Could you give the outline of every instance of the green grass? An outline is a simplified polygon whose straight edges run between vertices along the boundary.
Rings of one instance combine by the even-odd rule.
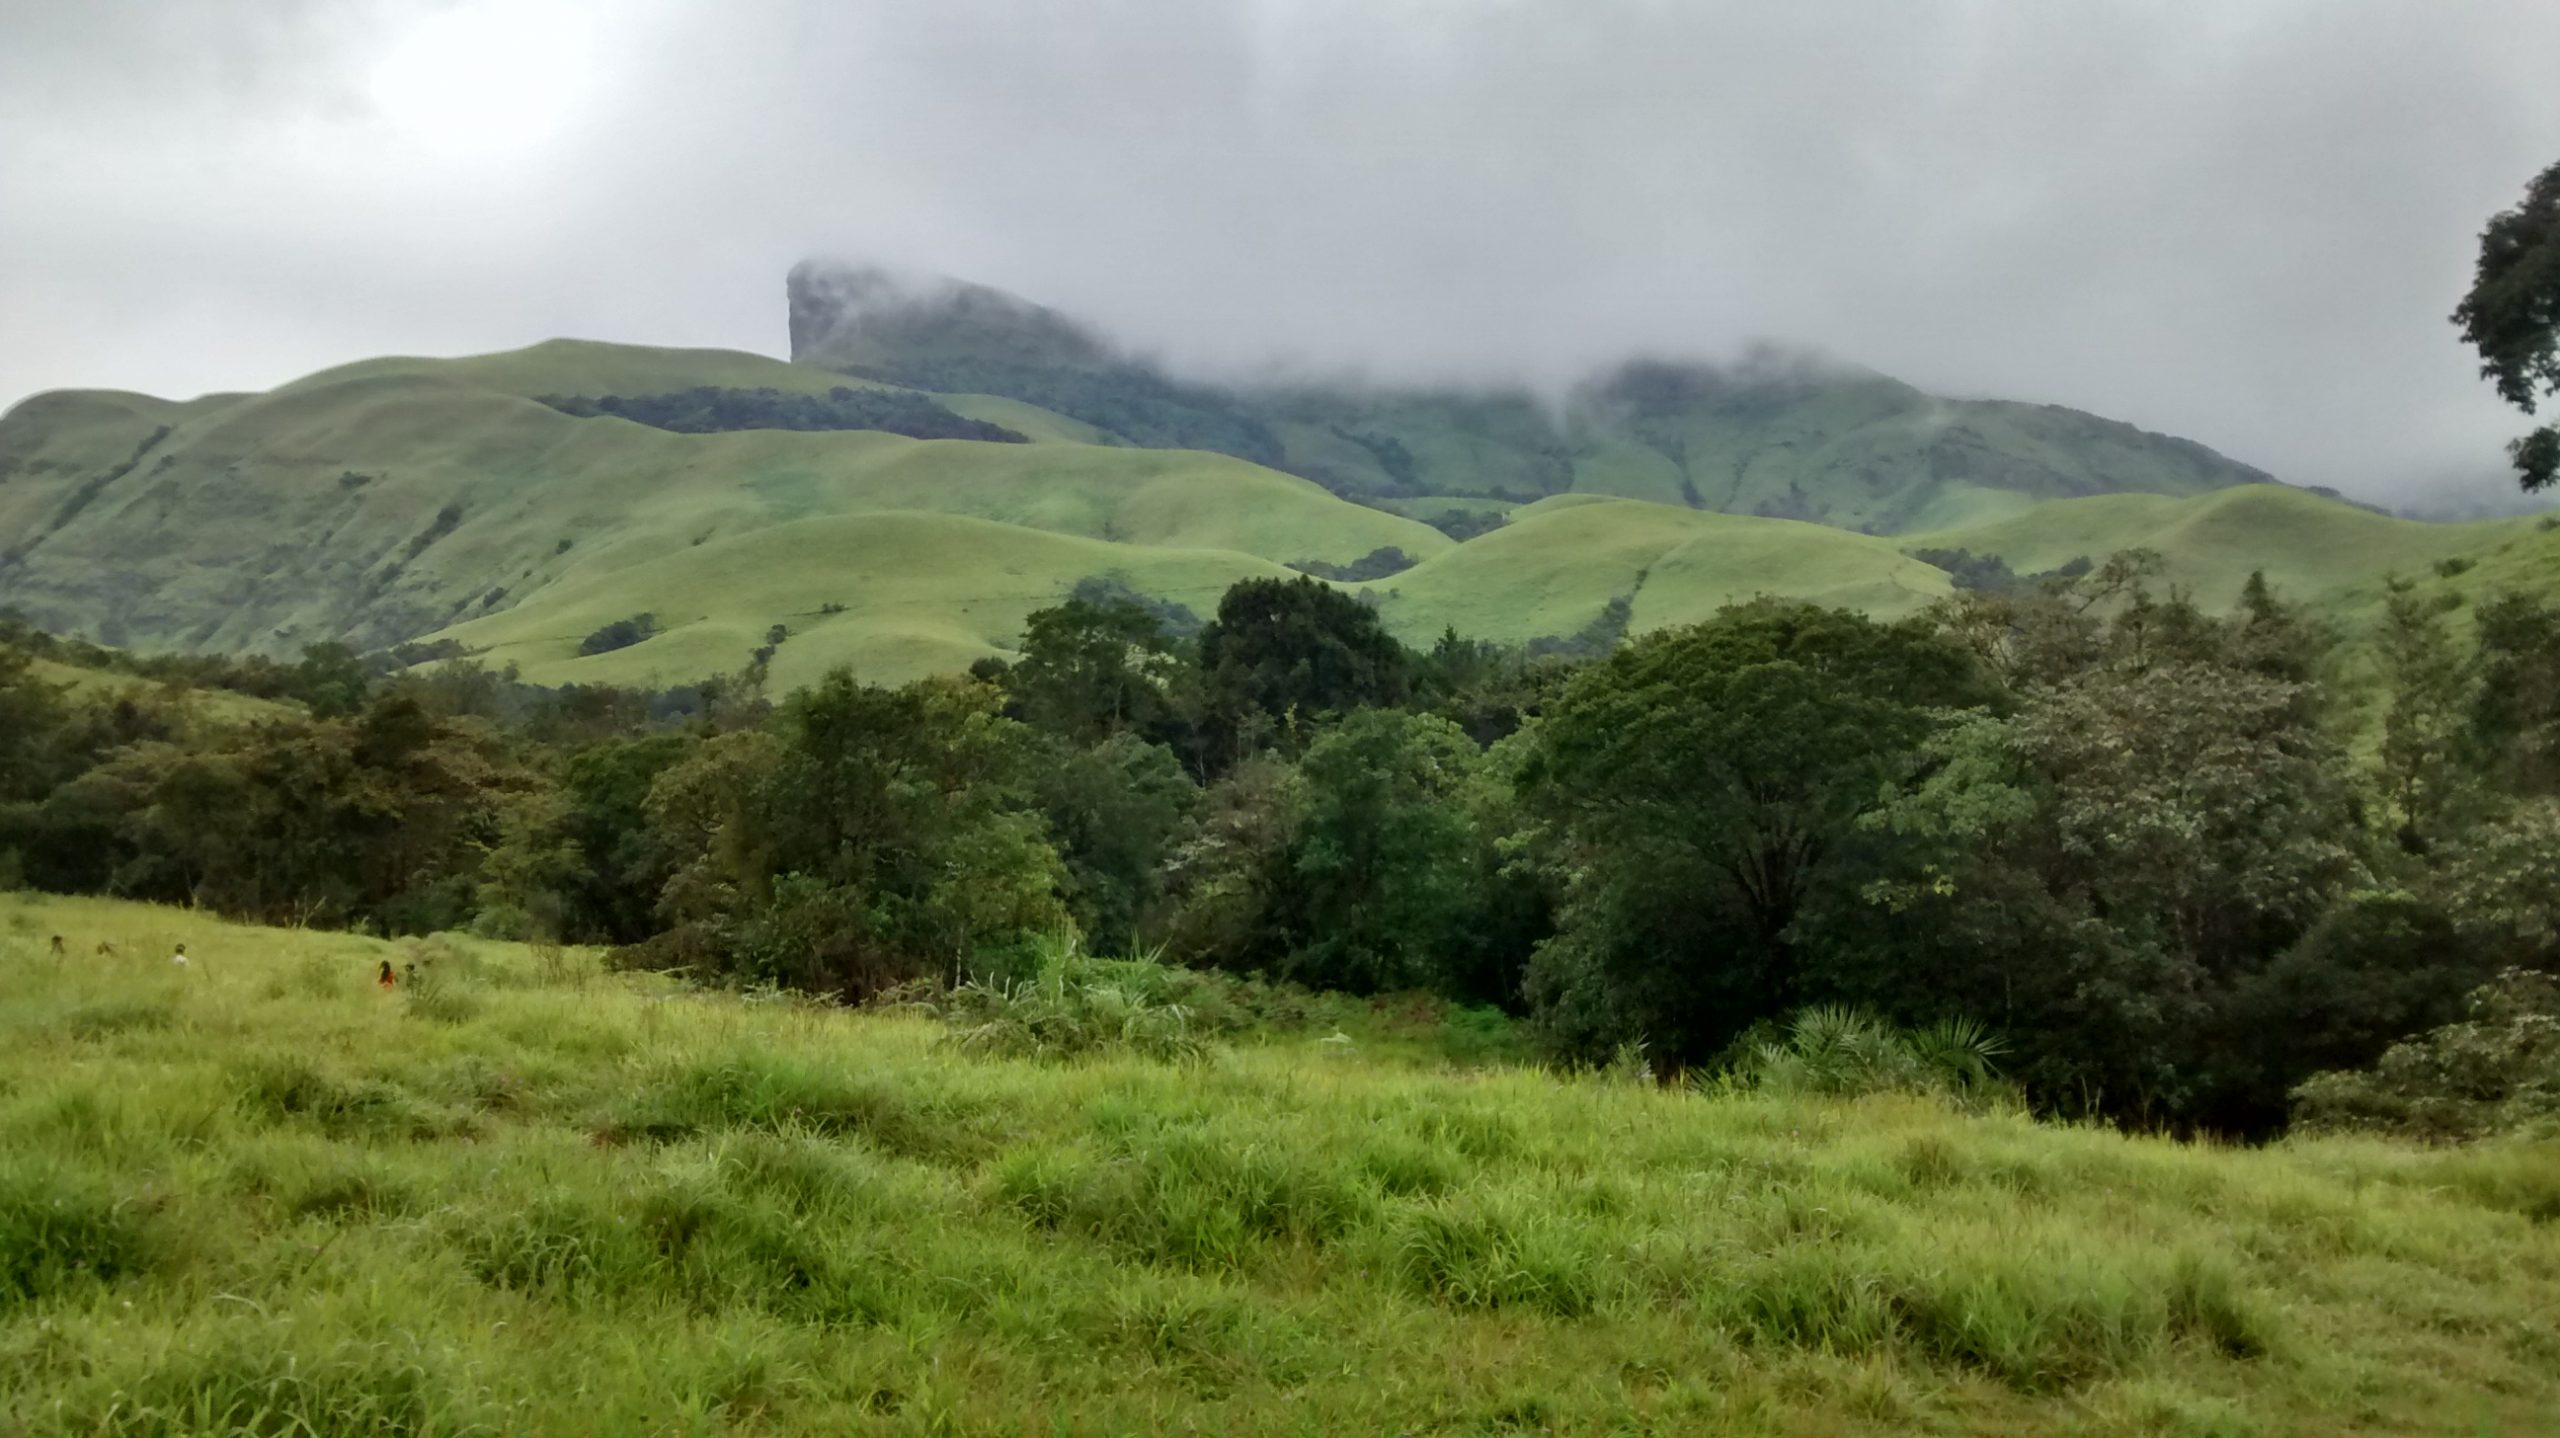
[[[206,719],[219,724],[248,724],[263,720],[288,718],[302,711],[298,705],[212,688],[170,689],[150,679],[113,670],[93,669],[40,658],[30,661],[33,674],[42,682],[59,687],[75,698],[113,700],[125,698],[171,700],[192,706]]]
[[[335,370],[259,395],[194,408],[113,395],[48,395],[12,413],[0,436],[12,479],[0,488],[0,523],[24,536],[15,563],[0,565],[0,601],[20,605],[37,623],[136,647],[287,653],[325,637],[374,646],[510,609],[552,588],[622,569],[638,575],[691,547],[797,521],[904,511],[961,516],[1141,550],[1228,550],[1237,569],[1310,558],[1345,563],[1382,546],[1428,555],[1451,543],[1427,525],[1342,501],[1309,482],[1222,456],[1059,442],[1021,445],[912,440],[873,432],[678,435],[612,419],[574,420],[522,396],[546,391],[655,390],[702,382],[814,385],[837,377],[748,355],[560,343],[467,360],[379,360]],[[962,556],[964,591],[1017,590],[1019,577]],[[1031,424],[1028,408],[993,399],[978,408]],[[887,670],[911,663],[909,647],[872,654]],[[1072,422],[1050,416],[1045,430],[1076,439]],[[70,522],[53,527],[72,497],[86,495]],[[753,642],[718,658],[734,669]]]
[[[947,394],[937,396],[946,407],[961,415],[1014,430],[1037,442],[1093,444],[1113,444],[1112,438],[1091,424],[1009,397],[979,394]]]
[[[1233,551],[1117,544],[953,515],[893,513],[793,521],[675,551],[645,564],[619,565],[563,582],[504,612],[448,631],[494,664],[518,664],[531,682],[673,683],[742,668],[776,622],[792,631],[771,659],[770,678],[778,693],[814,681],[836,666],[849,664],[866,681],[891,683],[960,670],[979,657],[1009,653],[1029,611],[1060,603],[1078,579],[1109,573],[1149,593],[1209,612],[1227,587],[1245,578],[1290,576],[1283,566]],[[594,656],[578,656],[579,641],[601,627],[644,611],[656,614],[661,630],[644,643]]]
[[[1382,615],[1409,642],[1426,643],[1448,625],[1467,635],[1515,642],[1579,630],[1617,596],[1632,596],[1634,631],[1702,621],[1723,605],[1766,592],[1891,615],[1907,612],[1950,590],[1943,572],[1902,555],[1889,541],[1813,524],[1703,512],[1598,496],[1568,495],[1543,500],[1516,510],[1511,523],[1364,588],[1380,597]]]
[[[457,358],[381,357],[317,372],[285,387],[290,390],[323,388],[353,380],[400,379],[458,385],[528,398],[553,394],[587,395],[664,393],[701,386],[775,389],[796,393],[822,394],[833,387],[874,388],[879,386],[815,366],[796,364],[742,351],[633,345],[555,338],[518,350]]]
[[[361,938],[230,926],[177,910],[0,897],[0,1430],[15,1433],[1029,1433],[2527,1433],[2560,1406],[2560,1151],[2549,1145],[2434,1152],[2339,1140],[2238,1151],[1955,1112],[1925,1101],[1718,1096],[1502,1067],[1457,1069],[1297,1031],[1223,1044],[1199,1063],[971,1057],[929,1018],[704,994],[501,945],[437,941],[422,990],[379,993],[371,968],[403,948]],[[183,938],[198,962],[181,972],[160,957]]]
[[[2019,573],[2051,569],[2083,554],[2097,560],[2114,551],[2141,546],[2159,551],[2166,562],[2165,581],[2189,587],[2208,608],[2228,608],[2253,569],[2263,569],[2278,592],[2317,603],[2353,604],[2360,591],[2377,592],[2386,575],[2427,580],[2437,560],[2491,552],[2536,535],[2531,518],[2441,525],[2380,515],[2300,490],[2271,486],[2245,486],[2184,499],[2147,495],[2118,495],[2050,502],[1986,524],[1901,537],[1904,548],[1952,547],[2001,556]],[[2509,566],[2505,578],[2548,588],[2560,573],[2525,562]]]

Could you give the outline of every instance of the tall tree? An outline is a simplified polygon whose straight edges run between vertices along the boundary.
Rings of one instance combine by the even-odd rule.
[[[1299,937],[1284,965],[1292,976],[1313,984],[1363,991],[1444,985],[1446,958],[1458,951],[1478,886],[1480,845],[1460,796],[1483,761],[1473,741],[1448,719],[1385,710],[1358,712],[1312,745],[1300,767],[1308,805],[1293,860],[1301,911]]]
[[[2560,162],[2533,179],[2520,206],[2494,216],[2483,229],[2474,283],[2451,317],[2482,357],[2482,375],[2492,380],[2502,398],[2532,416],[2540,398],[2560,394]],[[2560,425],[2546,424],[2513,441],[2509,448],[2523,489],[2536,492],[2560,478]]]
[[[1645,636],[1588,670],[1537,728],[1520,771],[1522,799],[1552,871],[1565,877],[1557,934],[1541,949],[1532,972],[1533,999],[1559,1045],[1588,1048],[1640,1034],[1672,1061],[1703,1060],[1746,1025],[1806,998],[1798,919],[1817,896],[1855,891],[1860,819],[1922,772],[1924,740],[1941,725],[1941,710],[1987,699],[1972,658],[1917,625],[1884,626],[1851,613],[1766,600],[1728,609],[1696,628]]]
[[[1158,617],[1126,598],[1093,602],[1072,598],[1063,605],[1037,611],[1026,617],[1020,657],[1002,677],[1019,717],[1037,728],[1088,745],[1115,734],[1152,731],[1165,714],[1167,681],[1176,666],[1172,642]]]
[[[1234,760],[1264,726],[1284,734],[1295,726],[1365,705],[1391,705],[1404,701],[1409,685],[1410,658],[1369,607],[1334,586],[1310,578],[1246,580],[1228,589],[1215,617],[1199,637],[1199,662],[1208,698],[1209,726]]]

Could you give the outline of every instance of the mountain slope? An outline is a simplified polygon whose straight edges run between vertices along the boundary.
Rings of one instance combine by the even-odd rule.
[[[502,613],[462,624],[444,633],[496,664],[516,663],[533,683],[596,682],[666,685],[738,668],[778,624],[788,631],[770,659],[770,681],[779,692],[813,682],[833,667],[850,664],[865,680],[891,683],[964,669],[976,659],[1008,653],[1028,612],[1055,604],[1080,580],[1099,577],[1206,612],[1232,584],[1248,578],[1289,576],[1283,566],[1230,549],[1192,549],[1116,543],[951,514],[887,512],[799,520],[765,527],[656,560],[566,580]],[[640,644],[582,657],[581,640],[607,625],[644,613],[654,616],[658,632]]]
[[[567,579],[656,562],[717,539],[799,519],[890,511],[947,512],[1119,544],[1221,550],[1272,564],[1304,559],[1343,563],[1385,546],[1423,556],[1450,543],[1426,524],[1345,503],[1310,483],[1217,455],[1053,443],[922,441],[871,431],[675,434],[614,418],[572,418],[524,395],[673,389],[691,382],[818,391],[843,379],[747,355],[549,344],[528,351],[456,361],[388,360],[343,367],[258,395],[185,405],[103,393],[38,396],[0,422],[0,598],[44,626],[143,647],[286,652],[323,637],[384,646],[503,608]]]
[[[1914,552],[1958,548],[2031,572],[2137,545],[2162,551],[2170,580],[2220,608],[2256,568],[2289,593],[2350,617],[2371,608],[2395,574],[2477,599],[2504,587],[2560,590],[2560,533],[2527,519],[2449,526],[2393,519],[2305,491],[2264,484],[2056,499],[1929,470],[1894,444],[2017,453],[2075,447],[2104,422],[2026,407],[1987,404],[1915,419],[1911,404],[1939,404],[1891,381],[1766,373],[1751,385],[1712,391],[1676,374],[1649,379],[1567,463],[1580,490],[1515,501],[1420,494],[1357,505],[1302,477],[1203,449],[1147,448],[1024,397],[963,390],[906,395],[1020,434],[1025,443],[913,438],[874,430],[671,432],[616,417],[573,418],[539,397],[664,396],[702,388],[809,396],[880,382],[752,354],[561,342],[466,359],[386,358],[345,365],[263,393],[176,402],[108,391],[44,394],[0,417],[0,601],[44,627],[133,648],[280,653],[326,639],[368,648],[447,637],[543,681],[685,681],[741,667],[783,625],[771,675],[786,688],[841,662],[876,680],[958,669],[1011,645],[1023,615],[1096,578],[1205,611],[1234,580],[1399,550],[1411,566],[1360,586],[1408,641],[1427,642],[1443,629],[1513,642],[1632,632],[1704,618],[1720,604],[1766,592],[1898,615],[1949,591],[1950,577]],[[1366,396],[1352,432],[1375,463],[1388,427],[1410,435],[1413,469],[1537,464],[1543,412],[1524,399]],[[1926,525],[1894,536],[1596,493],[1674,488],[1673,450],[1691,475],[1721,473],[1720,503],[1772,507],[1809,473],[1849,477]],[[1121,423],[1217,426],[1261,420],[1180,408],[1188,393],[1156,376]],[[1299,410],[1262,430],[1286,453],[1352,445]],[[580,655],[590,634],[646,612],[659,632],[627,648]],[[1462,544],[1386,505],[1442,523],[1509,521]],[[2127,453],[2172,455],[2129,430]],[[979,333],[1011,313],[979,305]]]
[[[1406,572],[1364,586],[1379,598],[1383,617],[1409,642],[1424,643],[1447,627],[1469,636],[1515,643],[1567,633],[1597,619],[1614,598],[1631,600],[1630,633],[1700,621],[1728,602],[1774,593],[1886,615],[1905,613],[1952,591],[1947,574],[1899,552],[1886,540],[1802,522],[1696,512],[1600,496],[1563,496],[1526,507],[1506,527],[1439,554]]]
[[[2280,593],[2334,605],[2377,587],[2386,577],[2425,578],[2439,562],[2476,562],[2538,534],[2531,518],[2446,525],[2396,518],[2283,486],[2245,486],[2183,500],[2147,495],[2116,495],[2049,503],[1985,524],[1901,537],[1905,550],[1958,549],[2000,557],[2020,574],[2052,569],[2084,556],[2100,560],[2113,551],[2144,547],[2162,554],[2165,582],[2192,590],[2199,602],[2218,609],[2232,602],[2253,570],[2261,570]],[[2538,588],[2560,582],[2560,567],[2540,575]],[[2518,567],[2513,578],[2531,584],[2538,577]]]
[[[1942,399],[1872,372],[1768,349],[1730,366],[1634,360],[1592,377],[1556,405],[1523,390],[1451,390],[1309,385],[1232,388],[1181,382],[1058,312],[986,287],[946,279],[905,280],[875,269],[805,261],[787,281],[794,360],[930,390],[1008,395],[1075,418],[1122,444],[1213,449],[1313,479],[1339,493],[1371,498],[1469,495],[1525,500],[1567,492],[1602,493],[1732,513],[1810,520],[1883,533],[1931,527],[2037,499],[2130,491],[2183,495],[2270,477],[2194,443],[2060,407]]]

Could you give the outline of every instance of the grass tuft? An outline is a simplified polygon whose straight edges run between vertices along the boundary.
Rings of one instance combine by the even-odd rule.
[[[92,1283],[111,1283],[143,1272],[150,1266],[150,1231],[135,1205],[120,1200],[103,1180],[58,1166],[11,1161],[0,1173],[0,1309],[51,1299]]]

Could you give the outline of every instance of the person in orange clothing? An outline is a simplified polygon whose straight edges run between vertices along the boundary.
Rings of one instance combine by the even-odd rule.
[[[392,990],[395,986],[395,977],[391,964],[386,960],[381,962],[377,980],[378,986],[385,991]]]

